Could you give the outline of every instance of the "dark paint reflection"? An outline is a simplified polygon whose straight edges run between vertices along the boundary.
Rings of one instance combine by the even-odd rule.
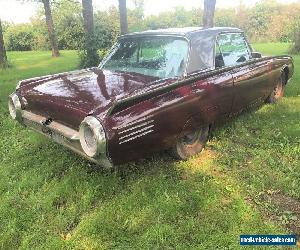
[[[90,69],[71,72],[66,75],[55,76],[37,80],[32,82],[26,87],[22,89],[22,95],[28,100],[28,110],[45,113],[49,116],[66,123],[74,122],[74,115],[79,123],[83,116],[99,111],[104,115],[116,99],[125,97],[130,95],[133,91],[142,90],[146,87],[151,86],[152,83],[160,78],[134,73],[114,72],[97,68]]]

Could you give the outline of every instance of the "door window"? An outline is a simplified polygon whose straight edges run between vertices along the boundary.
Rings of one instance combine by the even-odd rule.
[[[218,36],[217,43],[217,47],[219,47],[218,52],[219,49],[219,53],[216,53],[216,67],[224,66],[233,66],[247,61],[250,59],[250,55],[248,46],[242,33],[224,33],[226,34],[221,34]],[[223,59],[223,61],[220,65],[220,59]],[[221,64],[224,63],[224,65]]]

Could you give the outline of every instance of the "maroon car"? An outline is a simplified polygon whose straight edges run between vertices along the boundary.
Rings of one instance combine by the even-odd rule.
[[[141,32],[122,36],[98,67],[30,79],[19,82],[15,92],[9,96],[9,108],[11,116],[22,124],[47,136],[91,160],[104,166],[116,165],[140,158],[150,153],[170,148],[177,158],[185,159],[200,152],[204,147],[211,127],[246,109],[266,102],[275,103],[283,94],[284,88],[293,73],[293,59],[288,56],[264,57],[252,50],[242,31],[236,28],[214,28],[206,29],[194,27],[190,28],[171,29]]]

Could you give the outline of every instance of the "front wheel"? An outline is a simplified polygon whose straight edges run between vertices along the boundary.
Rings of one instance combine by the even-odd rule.
[[[269,97],[267,98],[266,102],[269,103],[275,103],[279,101],[283,96],[284,94],[285,80],[285,76],[283,73],[280,78],[279,80],[278,78],[276,85],[273,90]]]
[[[174,156],[179,159],[185,160],[192,156],[193,156],[201,152],[204,148],[208,139],[209,127],[209,126],[199,129],[195,129],[191,132],[185,133],[178,138],[176,144],[173,148],[172,151]]]

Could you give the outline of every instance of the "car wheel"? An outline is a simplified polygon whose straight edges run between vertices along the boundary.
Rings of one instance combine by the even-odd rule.
[[[280,78],[278,79],[275,87],[270,95],[267,99],[266,102],[269,103],[275,103],[279,101],[284,94],[285,80],[285,75],[282,74]]]
[[[192,156],[193,156],[201,152],[204,148],[208,139],[209,127],[209,126],[200,129],[196,129],[193,131],[186,133],[185,133],[178,138],[176,144],[173,148],[172,150],[173,156],[174,156],[179,159],[185,160]]]

